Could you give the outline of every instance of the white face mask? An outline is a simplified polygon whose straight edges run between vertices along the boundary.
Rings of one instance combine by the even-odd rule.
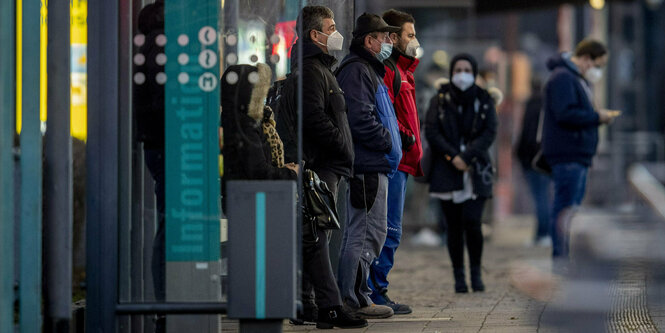
[[[589,82],[593,83],[597,83],[602,78],[603,74],[603,70],[602,69],[595,67],[591,67],[593,68],[588,69],[586,73],[585,72],[585,77]]]
[[[412,57],[416,57],[418,48],[421,46],[416,38],[414,38],[407,44],[405,52],[406,55]]]
[[[327,44],[325,45],[317,40],[316,42],[321,45],[323,45],[327,47],[328,51],[337,51],[342,50],[343,42],[344,39],[342,35],[337,31],[335,31],[329,35],[326,34],[322,32],[318,31],[320,33],[328,37]]]
[[[462,72],[460,73],[454,74],[454,75],[452,79],[452,83],[460,89],[460,90],[465,91],[471,87],[474,84],[475,80],[474,76],[470,73]]]

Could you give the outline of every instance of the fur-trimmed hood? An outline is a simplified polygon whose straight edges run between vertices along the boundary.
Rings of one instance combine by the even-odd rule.
[[[222,99],[221,98],[222,112],[227,113],[233,113],[234,117],[241,119],[243,114],[247,115],[257,122],[261,121],[263,117],[263,107],[270,85],[271,76],[272,74],[269,66],[260,63],[256,66],[246,65],[238,65],[230,66],[224,73],[221,79]],[[232,124],[225,124],[225,126]]]

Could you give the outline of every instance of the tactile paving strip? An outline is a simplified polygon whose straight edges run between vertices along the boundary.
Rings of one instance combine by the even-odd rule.
[[[630,268],[622,269],[619,278],[611,283],[610,290],[610,295],[612,299],[612,307],[609,313],[607,327],[609,332],[624,333],[622,332],[639,333],[658,333],[658,330],[650,317],[647,305],[646,284],[646,276],[642,267],[632,267]]]

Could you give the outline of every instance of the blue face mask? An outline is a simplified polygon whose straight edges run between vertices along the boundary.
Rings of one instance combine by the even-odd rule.
[[[389,43],[382,42],[381,45],[381,50],[379,53],[375,54],[375,56],[378,60],[382,62],[389,58],[392,53],[393,44]],[[375,38],[378,42],[379,40]]]

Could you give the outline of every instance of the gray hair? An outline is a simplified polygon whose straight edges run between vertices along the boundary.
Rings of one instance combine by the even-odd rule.
[[[305,37],[309,39],[309,32],[312,30],[322,31],[323,27],[323,19],[334,19],[334,15],[331,9],[327,7],[323,6],[307,6],[302,9],[300,14],[297,20],[297,31],[299,31],[302,26],[302,32]]]

